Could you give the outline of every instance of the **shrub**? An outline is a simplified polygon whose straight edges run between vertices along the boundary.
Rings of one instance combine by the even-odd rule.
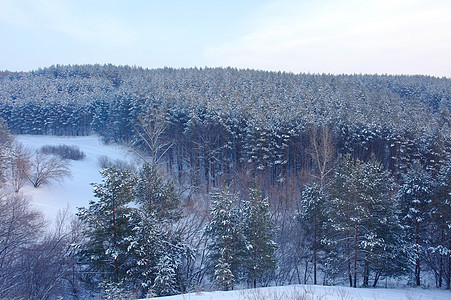
[[[86,156],[84,152],[81,151],[78,146],[72,145],[73,146],[61,145],[56,146],[52,145],[44,145],[46,146],[42,146],[40,151],[45,154],[53,154],[58,156],[63,159],[78,160],[83,160]]]

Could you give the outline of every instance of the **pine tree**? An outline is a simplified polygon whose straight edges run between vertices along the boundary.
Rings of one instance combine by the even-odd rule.
[[[98,201],[91,201],[88,208],[80,208],[77,214],[79,218],[85,226],[84,231],[85,239],[80,246],[80,251],[81,261],[86,264],[91,271],[96,273],[99,281],[108,282],[119,283],[125,278],[130,267],[129,257],[127,253],[127,249],[128,243],[126,239],[131,234],[130,221],[130,209],[129,204],[133,199],[133,195],[132,191],[134,179],[128,170],[120,170],[114,167],[111,167],[100,171],[103,178],[102,183],[98,184],[93,184],[94,188],[94,194]]]
[[[165,179],[156,166],[145,163],[139,171],[134,191],[135,199],[138,206],[131,216],[132,233],[128,238],[129,245],[128,250],[135,260],[129,272],[130,276],[136,283],[140,283],[143,294],[155,293],[159,295],[173,294],[179,291],[181,284],[179,278],[172,277],[171,281],[163,281],[163,277],[168,275],[168,269],[160,270],[169,266],[164,265],[170,262],[174,272],[180,266],[176,264],[185,249],[179,245],[180,233],[175,228],[174,224],[180,219],[181,215],[179,205],[180,201],[175,192],[175,188],[172,182]]]
[[[142,210],[146,211],[150,214],[154,214],[161,222],[170,222],[177,221],[181,216],[180,209],[179,211],[180,199],[176,193],[174,184],[171,180],[166,180],[156,165],[152,165],[146,162],[144,163],[139,172],[136,183],[135,192],[136,200]]]
[[[237,201],[237,196],[225,189],[214,191],[211,195],[211,220],[206,228],[206,235],[210,238],[208,247],[209,251],[209,262],[215,282],[224,290],[228,290],[233,289],[234,284],[239,278],[239,269],[242,259],[245,241],[240,224],[240,210],[235,206]]]
[[[327,210],[329,218],[328,223],[330,228],[327,232],[328,236],[325,240],[329,247],[335,247],[334,251],[338,252],[333,263],[339,266],[346,266],[345,270],[351,287],[357,287],[358,274],[363,274],[363,285],[368,286],[371,272],[374,276],[374,287],[381,276],[403,275],[406,263],[401,247],[403,241],[402,230],[397,215],[395,202],[390,193],[393,189],[393,181],[388,172],[384,171],[382,166],[373,156],[367,163],[352,159],[347,155],[342,161],[334,177],[331,190],[331,201]]]
[[[164,253],[160,258],[156,267],[156,277],[152,286],[152,290],[156,295],[161,296],[167,296],[176,294],[181,291],[177,288],[178,281],[177,276],[177,270],[178,266],[173,257]]]
[[[436,270],[437,284],[438,288],[443,286],[443,279],[445,282],[445,288],[450,290],[451,280],[451,158],[449,158],[444,161],[440,168],[436,178],[437,184],[432,204],[432,218],[434,230],[430,235],[435,237],[428,250],[432,255],[436,257],[437,263]]]
[[[302,195],[299,212],[296,218],[300,223],[306,236],[308,236],[308,243],[311,243],[309,247],[312,252],[313,270],[313,284],[317,284],[317,267],[319,260],[319,252],[322,248],[321,241],[325,236],[326,227],[328,198],[325,190],[321,189],[321,184],[317,182],[313,182],[310,184],[305,186]]]
[[[251,282],[253,287],[256,288],[258,280],[262,280],[262,276],[271,277],[276,267],[276,262],[275,255],[276,245],[272,240],[274,233],[274,225],[270,218],[268,198],[263,198],[262,191],[258,188],[251,188],[249,198],[244,201],[243,210],[243,232],[246,243],[246,252],[243,265],[244,276]]]
[[[360,186],[359,196],[364,203],[365,210],[365,214],[362,218],[362,229],[360,241],[360,246],[363,250],[363,286],[368,286],[371,273],[373,273],[374,277],[373,287],[375,287],[381,276],[398,276],[406,274],[407,258],[403,249],[404,240],[403,231],[398,216],[395,198],[393,195],[394,185],[393,179],[388,172],[384,170],[382,164],[372,155],[371,159],[367,162],[363,164],[362,173],[359,179]]]
[[[406,239],[409,244],[410,254],[414,262],[414,281],[416,286],[420,286],[421,259],[423,255],[427,241],[428,232],[427,228],[430,223],[432,197],[435,183],[430,173],[426,172],[419,162],[416,160],[403,176],[404,182],[399,191],[401,218],[401,222],[405,229]]]

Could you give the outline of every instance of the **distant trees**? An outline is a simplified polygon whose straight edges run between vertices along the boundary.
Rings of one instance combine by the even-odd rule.
[[[72,146],[64,145],[52,146],[54,145],[46,145],[41,147],[40,152],[44,153],[45,154],[52,154],[58,156],[62,159],[73,160],[83,160],[86,156],[77,146],[73,145]]]

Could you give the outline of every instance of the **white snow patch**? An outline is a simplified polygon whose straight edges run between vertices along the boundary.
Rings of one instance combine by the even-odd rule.
[[[336,286],[290,285],[292,286],[270,287],[245,290],[205,292],[171,296],[157,298],[161,300],[249,300],[282,299],[286,300],[305,299],[340,300],[344,299],[373,300],[391,299],[402,300],[421,300],[425,299],[444,300],[449,300],[451,296],[450,291],[434,289],[408,288],[391,289],[379,288],[355,288]]]

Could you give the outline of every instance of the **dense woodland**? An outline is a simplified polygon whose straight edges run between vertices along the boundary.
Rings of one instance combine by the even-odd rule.
[[[123,143],[135,149],[145,162],[133,167],[114,162],[104,163],[104,182],[94,185],[95,201],[78,213],[83,238],[70,234],[72,241],[64,275],[63,291],[76,297],[81,295],[80,286],[89,287],[92,292],[114,295],[133,291],[134,295],[165,295],[205,288],[231,289],[237,286],[279,285],[292,283],[345,284],[352,286],[376,286],[389,279],[414,285],[430,285],[450,289],[451,271],[451,79],[421,76],[293,74],[228,68],[182,69],[167,68],[151,70],[135,67],[106,65],[56,66],[25,73],[0,72],[0,116],[12,134],[86,135],[99,134],[105,142]],[[7,183],[8,163],[4,163],[3,181]],[[14,291],[1,289],[1,296],[14,295]],[[4,202],[20,195],[0,195]],[[5,158],[15,151],[1,150]]]

